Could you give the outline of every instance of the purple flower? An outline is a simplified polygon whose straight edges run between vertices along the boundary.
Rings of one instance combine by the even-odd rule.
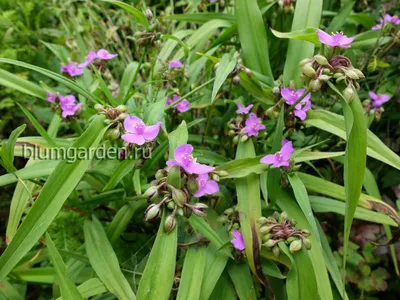
[[[63,118],[67,118],[68,116],[72,116],[76,114],[77,111],[81,108],[82,104],[83,103],[76,103],[76,99],[75,96],[71,95],[64,96],[60,95],[59,94],[60,106],[60,107],[62,111],[62,116]]]
[[[240,251],[243,251],[245,249],[245,245],[243,237],[240,231],[236,230],[233,230],[232,233],[234,237],[231,241],[231,242],[236,249]]]
[[[285,100],[286,104],[291,105],[292,105],[304,94],[305,90],[304,88],[302,89],[296,90],[292,88],[283,88],[281,91],[281,95]],[[302,99],[308,101],[312,95],[309,93]]]
[[[159,122],[152,126],[148,126],[139,118],[135,116],[128,116],[124,121],[124,127],[127,133],[121,136],[122,139],[127,142],[139,145],[143,145],[146,142],[153,141],[157,136],[159,132],[162,122]]]
[[[83,74],[83,70],[81,68],[77,67],[75,62],[71,61],[68,65],[62,65],[61,68],[61,72],[66,73],[67,73],[72,77],[79,76]]]
[[[317,30],[317,33],[319,37],[320,42],[329,46],[332,47],[349,48],[354,38],[350,38],[345,35],[341,33],[337,33],[330,35],[325,32],[321,30]]]
[[[177,60],[173,60],[169,62],[169,69],[179,68],[183,66],[182,62],[180,60],[176,59]]]
[[[291,142],[283,138],[281,146],[282,144],[282,146],[280,151],[274,154],[268,155],[267,155],[260,160],[260,162],[265,164],[272,165],[273,168],[278,168],[282,166],[285,167],[289,167],[289,163],[291,154],[294,152],[294,149]]]
[[[214,3],[218,1],[216,0],[210,0],[210,3]]]
[[[308,99],[306,99],[306,98],[300,101],[295,107],[294,111],[294,115],[300,119],[301,120],[305,120],[306,116],[306,112],[311,108],[311,102],[308,96]]]
[[[86,57],[85,62],[82,63],[77,66],[80,68],[84,68],[88,66],[91,62],[98,58],[97,53],[93,51],[89,51],[88,55]]]
[[[236,111],[237,114],[248,114],[250,110],[253,106],[253,104],[251,104],[246,107],[244,105],[240,103],[236,103],[236,104],[238,108]]]
[[[114,58],[118,56],[118,54],[112,54],[108,52],[108,51],[104,49],[101,49],[97,51],[97,58],[104,60],[109,60]]]
[[[57,94],[49,92],[47,92],[46,99],[48,102],[53,103],[54,103],[57,98]]]
[[[249,117],[247,118],[245,122],[245,126],[243,130],[243,133],[249,136],[256,136],[258,135],[260,130],[262,130],[266,129],[266,126],[262,124],[261,123],[261,118],[258,118],[256,114],[254,113],[250,113]]]
[[[187,100],[185,99],[183,100],[174,106],[175,109],[182,113],[188,111],[189,109],[190,102]],[[166,105],[169,105],[180,99],[180,96],[176,94],[174,94],[172,99],[169,97],[167,98]]]
[[[371,106],[374,108],[378,108],[384,104],[382,103],[384,103],[388,102],[391,96],[386,94],[377,94],[371,91],[370,90],[369,95],[372,100]]]
[[[219,191],[219,187],[217,183],[217,182],[214,181],[209,179],[209,175],[207,173],[201,174],[196,178],[199,187],[197,192],[192,195],[198,198],[206,194],[211,195]]]
[[[397,16],[391,16],[388,14],[387,13],[384,17],[379,19],[379,23],[371,28],[373,29],[371,30],[376,30],[380,29],[386,25],[387,24],[391,23],[395,25],[399,25],[400,23],[400,18]]]
[[[207,166],[196,162],[196,158],[191,155],[193,151],[193,147],[189,144],[184,144],[177,147],[174,152],[174,160],[169,160],[165,163],[169,166],[178,166],[184,169],[187,173],[192,174],[207,174],[214,171],[214,167]]]

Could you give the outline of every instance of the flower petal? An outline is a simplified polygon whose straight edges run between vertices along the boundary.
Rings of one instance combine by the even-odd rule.
[[[143,136],[147,141],[151,141],[155,139],[159,133],[160,127],[162,124],[162,122],[158,122],[157,124],[151,126],[147,126],[144,130]]]
[[[195,162],[193,162],[187,166],[183,168],[189,173],[194,174],[202,174],[209,173],[215,170],[215,168]]]
[[[211,195],[219,191],[219,187],[216,181],[210,180],[209,179],[206,183],[205,188],[206,195],[207,194]]]
[[[136,125],[140,125],[141,126],[145,125],[143,121],[139,118],[135,116],[130,116],[124,119],[124,127],[127,132],[132,133],[137,133],[137,130]]]
[[[191,154],[193,151],[193,146],[189,144],[184,144],[177,147],[174,152],[174,157],[176,161],[179,165],[184,165],[184,162],[182,158],[184,154]]]
[[[286,161],[290,160],[290,157],[293,152],[294,152],[294,148],[293,147],[292,142],[289,141],[282,147],[280,152],[284,161]]]
[[[267,155],[260,159],[260,162],[266,164],[270,165],[275,163],[276,159],[274,154],[269,154],[271,155]]]
[[[321,30],[317,30],[316,32],[317,32],[319,39],[320,42],[327,45],[332,46],[332,37],[328,34],[325,32]]]
[[[125,134],[120,137],[125,141],[129,143],[131,143],[139,145],[143,145],[145,142],[145,140],[143,136],[137,134],[132,133],[128,134]]]

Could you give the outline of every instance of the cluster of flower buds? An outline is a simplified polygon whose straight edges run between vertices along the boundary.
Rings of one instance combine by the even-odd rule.
[[[145,11],[145,15],[148,20],[151,24],[146,31],[139,31],[135,32],[134,37],[137,45],[142,46],[150,47],[154,46],[158,46],[161,44],[161,40],[160,40],[162,35],[161,33],[163,29],[162,26],[159,21],[155,18],[154,17],[152,12],[148,7]]]
[[[202,0],[198,5],[197,7],[199,11],[206,10],[208,5],[213,4],[219,3],[218,4],[221,8],[225,7],[225,0]]]
[[[222,215],[218,217],[217,221],[223,224],[228,224],[228,231],[236,230],[240,228],[240,220],[239,211],[237,207],[238,206],[234,206],[227,209],[226,209]]]
[[[106,139],[112,140],[116,140],[120,137],[123,130],[123,122],[129,115],[127,112],[128,108],[124,105],[118,105],[117,107],[105,106],[97,103],[94,107],[99,114],[104,114],[108,118],[104,122],[110,126],[106,134]]]
[[[151,221],[157,219],[165,208],[169,214],[165,221],[164,228],[165,232],[170,232],[176,226],[176,216],[179,215],[189,218],[192,213],[202,217],[206,217],[206,213],[203,210],[209,207],[203,203],[190,204],[190,194],[196,193],[199,189],[199,184],[193,174],[185,174],[178,165],[173,167],[167,167],[158,171],[155,176],[155,180],[151,182],[151,186],[146,190],[144,194],[152,204],[147,209],[145,213],[145,221]]]
[[[239,58],[235,67],[232,72],[227,76],[230,78],[232,78],[232,84],[236,86],[238,86],[240,83],[240,72],[243,71],[249,78],[252,77],[252,72],[249,68],[245,67],[242,63],[242,60]],[[216,71],[218,69],[219,65],[219,63],[216,63],[214,67],[214,71]]]
[[[359,87],[357,80],[365,77],[363,73],[358,69],[354,68],[349,58],[342,55],[336,55],[329,59],[319,53],[310,59],[305,59],[300,62],[300,66],[302,69],[302,79],[304,80],[311,91],[315,92],[321,89],[326,82],[331,81],[338,84],[342,83],[347,87],[343,94],[349,102],[352,98],[354,93],[352,87],[355,87],[358,91]]]
[[[265,130],[266,126],[262,124],[262,119],[257,117],[256,113],[250,113],[246,119],[240,114],[234,118],[231,119],[228,123],[229,130],[228,135],[233,137],[233,143],[236,144],[240,141],[245,142],[251,137],[255,137],[259,135],[259,132]],[[249,105],[248,107],[238,108],[237,113],[241,110],[246,110],[253,105]]]
[[[294,13],[294,8],[293,4],[294,0],[279,0],[278,3],[278,10],[279,12],[290,13]]]
[[[278,244],[279,242],[283,242],[291,246],[289,248],[291,252],[299,251],[304,246],[307,250],[311,249],[311,243],[309,239],[310,233],[308,230],[301,230],[294,227],[296,224],[295,220],[287,219],[287,214],[284,210],[282,213],[274,212],[273,217],[262,217],[257,221],[261,225],[260,230],[262,238],[263,246],[272,251],[275,256],[279,256],[280,252]]]

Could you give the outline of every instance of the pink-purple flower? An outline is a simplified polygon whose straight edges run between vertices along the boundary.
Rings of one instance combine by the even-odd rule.
[[[317,30],[317,33],[319,37],[320,42],[329,46],[332,47],[349,48],[351,43],[352,43],[353,39],[348,37],[342,33],[335,33],[331,35],[321,30]]]
[[[68,65],[62,65],[61,68],[61,72],[66,73],[67,73],[72,77],[79,76],[83,74],[83,70],[77,66],[75,62],[71,61]]]
[[[97,55],[96,52],[92,51],[89,51],[88,55],[86,57],[85,62],[82,63],[78,65],[79,68],[83,68],[87,67],[90,63],[96,59],[97,59]]]
[[[46,96],[46,100],[51,103],[54,103],[57,98],[57,94],[49,92],[47,92]]]
[[[236,104],[238,108],[236,111],[237,114],[248,114],[249,112],[253,106],[253,104],[251,104],[246,107],[242,104],[240,103],[236,103]]]
[[[119,55],[117,54],[112,54],[108,52],[108,51],[104,49],[101,49],[97,51],[97,53],[94,51],[89,51],[88,55],[86,57],[85,62],[82,63],[77,66],[80,68],[84,68],[86,67],[95,60],[98,59],[105,60],[109,60],[114,58]]]
[[[63,118],[67,118],[68,116],[72,116],[76,114],[77,111],[81,108],[82,104],[83,103],[76,103],[76,99],[75,96],[71,95],[64,96],[60,95],[59,94],[60,106],[60,107],[62,111],[62,116]]]
[[[231,242],[236,249],[240,251],[243,251],[245,249],[245,245],[243,237],[240,231],[236,230],[233,230],[232,233],[234,237],[231,241]]]
[[[118,54],[112,54],[106,50],[105,49],[101,49],[97,51],[97,58],[103,60],[109,60],[114,58],[118,56]]]
[[[189,174],[207,174],[213,171],[216,168],[197,163],[196,159],[191,155],[194,149],[192,145],[188,144],[184,144],[177,147],[174,152],[174,159],[166,162],[167,165],[172,167],[174,166],[178,166],[182,168]]]
[[[139,145],[143,145],[145,142],[149,142],[154,140],[157,136],[159,132],[160,128],[162,124],[161,122],[156,123],[156,124],[151,126],[147,126],[141,119],[135,116],[128,116],[124,121],[124,128],[127,133],[122,135],[121,138],[126,142],[135,144]]]
[[[197,192],[192,195],[196,197],[201,197],[206,194],[211,195],[219,191],[219,187],[216,181],[212,180],[209,179],[209,174],[205,173],[204,174],[200,174],[196,179],[197,182],[199,187]]]
[[[378,108],[382,106],[384,102],[385,103],[388,102],[391,96],[386,94],[377,94],[370,90],[369,95],[372,100],[371,106],[374,108]]]
[[[296,105],[293,114],[301,120],[305,120],[306,118],[306,113],[311,107],[311,102],[308,96],[308,99],[303,99]]]
[[[387,24],[391,23],[395,25],[400,25],[400,18],[397,16],[392,16],[388,14],[385,14],[384,18],[380,18],[378,24],[372,27],[372,30],[376,30],[380,29],[386,25]]]
[[[292,105],[304,94],[305,90],[304,88],[302,89],[297,90],[292,88],[283,88],[281,91],[281,95],[285,100],[286,104],[291,105]],[[309,100],[311,96],[311,94],[309,93],[302,99],[305,100]]]
[[[174,60],[173,60],[169,62],[169,69],[179,68],[183,66],[182,62],[178,59]]]
[[[190,102],[188,100],[184,99],[174,106],[174,108],[178,111],[182,113],[188,111],[189,109]],[[172,98],[170,97],[167,98],[166,105],[169,105],[180,99],[180,96],[176,94],[174,94]]]
[[[295,151],[292,145],[292,142],[287,140],[288,139],[283,139],[282,142],[281,146],[282,146],[280,151],[279,151],[274,154],[267,155],[263,157],[260,161],[260,162],[265,164],[272,165],[273,168],[285,167],[289,167],[289,163],[291,154]]]
[[[255,113],[250,113],[249,117],[247,118],[245,122],[245,126],[243,129],[243,133],[247,135],[248,136],[257,136],[259,133],[259,131],[266,129],[266,126],[261,123],[262,121],[260,117],[259,119]]]

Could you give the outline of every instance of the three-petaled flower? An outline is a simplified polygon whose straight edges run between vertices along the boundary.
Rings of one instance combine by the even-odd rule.
[[[46,96],[46,100],[51,103],[54,103],[57,98],[57,94],[49,92],[47,92]]]
[[[385,103],[388,102],[391,96],[386,94],[377,94],[370,90],[369,95],[372,100],[371,106],[374,108],[378,108],[382,106],[384,102]]]
[[[281,91],[281,95],[285,100],[286,104],[291,105],[292,105],[304,94],[305,90],[304,88],[298,90],[291,88],[283,88]],[[302,99],[308,101],[312,95],[309,93]]]
[[[174,108],[178,111],[182,113],[188,111],[189,109],[190,102],[188,100],[184,99],[175,105]],[[166,105],[169,105],[180,99],[180,96],[176,94],[174,94],[172,98],[170,97],[167,98]]]
[[[248,114],[250,110],[253,106],[253,104],[251,104],[246,107],[244,105],[240,103],[236,103],[236,104],[238,108],[236,111],[237,114]]]
[[[60,70],[64,73],[68,73],[71,77],[79,76],[83,74],[83,70],[77,66],[75,62],[71,61],[68,65],[62,65]]]
[[[243,251],[245,249],[245,245],[243,237],[240,231],[239,231],[235,229],[235,230],[232,231],[232,233],[234,237],[231,241],[231,242],[236,249],[240,251]]]
[[[205,173],[206,174],[201,174],[197,176],[196,180],[198,184],[198,188],[197,192],[193,193],[193,196],[198,197],[200,197],[206,194],[211,195],[219,191],[219,187],[216,181],[212,180],[209,179],[209,174]]]
[[[90,63],[97,59],[105,60],[109,60],[114,58],[119,55],[117,54],[112,54],[106,50],[105,49],[101,49],[97,51],[97,53],[94,51],[89,51],[88,55],[86,57],[85,62],[82,63],[78,65],[79,68],[83,68],[87,67]]]
[[[351,43],[352,43],[353,39],[348,37],[342,33],[335,33],[331,35],[321,30],[316,31],[319,37],[320,42],[329,46],[332,47],[349,48]]]
[[[126,142],[135,144],[139,145],[143,145],[145,142],[149,142],[154,140],[157,136],[159,132],[162,122],[158,122],[154,125],[148,126],[139,118],[135,116],[128,116],[124,121],[124,127],[127,133],[122,135],[121,138]]]
[[[388,14],[385,14],[384,18],[380,18],[379,21],[379,23],[371,28],[372,30],[376,30],[380,29],[386,25],[387,24],[391,23],[395,25],[400,25],[400,18],[397,16],[392,16]]]
[[[291,154],[295,151],[292,145],[292,142],[287,140],[288,139],[283,139],[281,145],[282,146],[280,151],[279,151],[274,154],[267,155],[260,160],[260,162],[265,164],[272,165],[273,168],[285,167],[289,167],[289,163]]]
[[[183,66],[182,62],[178,59],[174,60],[173,60],[169,62],[169,69],[179,68]]]
[[[174,159],[166,162],[167,165],[172,167],[174,166],[178,166],[182,168],[189,174],[207,174],[213,171],[216,168],[197,163],[196,159],[191,155],[194,149],[192,145],[188,144],[184,144],[177,147],[174,152]]]
[[[254,113],[250,113],[249,117],[247,118],[245,122],[245,126],[243,129],[243,133],[247,135],[248,136],[257,136],[259,133],[259,131],[266,129],[266,126],[260,123],[262,122],[261,118],[258,118],[256,114]]]
[[[62,111],[62,117],[64,118],[75,115],[77,111],[81,108],[82,104],[81,102],[77,103],[76,104],[76,100],[75,96],[71,95],[64,96],[60,95],[59,95],[60,105],[60,107]]]

